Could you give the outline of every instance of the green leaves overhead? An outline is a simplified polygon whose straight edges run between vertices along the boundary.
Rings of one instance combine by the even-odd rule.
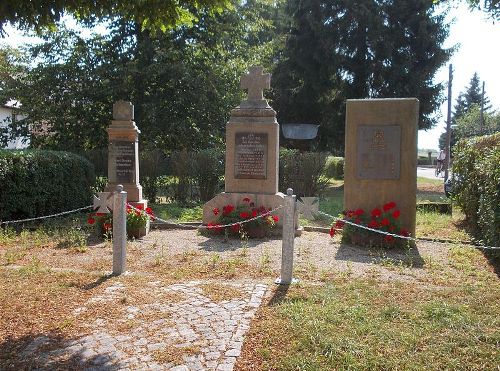
[[[8,23],[18,24],[23,28],[40,30],[46,28],[53,28],[64,14],[69,14],[81,21],[89,23],[101,20],[110,20],[118,18],[139,24],[142,30],[149,30],[154,33],[158,31],[165,31],[181,25],[190,24],[197,19],[195,14],[197,10],[207,9],[211,12],[219,12],[231,5],[229,0],[150,0],[132,1],[128,0],[120,1],[103,0],[99,1],[89,0],[74,0],[70,1],[52,0],[3,0],[0,4],[0,33],[3,33],[4,26]]]

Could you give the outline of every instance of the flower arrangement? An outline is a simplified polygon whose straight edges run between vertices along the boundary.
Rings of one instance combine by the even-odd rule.
[[[256,207],[249,197],[242,199],[242,203],[236,206],[231,204],[225,205],[222,209],[216,208],[212,209],[213,214],[219,218],[216,223],[208,223],[207,229],[215,233],[220,233],[224,232],[227,234],[240,235],[245,234],[249,237],[263,237],[267,234],[269,230],[273,228],[279,220],[279,216],[271,214],[271,208],[267,208],[263,206]],[[229,227],[221,227],[228,224],[233,224]]]
[[[351,243],[358,245],[362,245],[386,247],[391,247],[406,241],[405,239],[398,239],[392,236],[381,234],[351,225],[342,221],[344,220],[374,229],[401,236],[408,237],[409,233],[406,229],[401,227],[399,220],[401,213],[394,201],[386,203],[381,207],[376,207],[369,213],[360,208],[353,210],[346,210],[340,216],[343,220],[337,220],[330,230],[330,236],[334,237],[338,232],[342,232],[342,242]]]
[[[127,228],[127,232],[136,231],[146,227],[149,220],[154,220],[154,214],[152,209],[148,207],[145,210],[142,204],[137,205],[136,210],[127,204],[126,212]],[[112,237],[112,230],[113,222],[112,213],[91,213],[88,218],[87,223],[91,225],[96,225],[99,232],[103,234],[106,237]]]

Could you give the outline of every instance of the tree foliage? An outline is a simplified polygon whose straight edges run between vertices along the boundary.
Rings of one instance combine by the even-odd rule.
[[[17,134],[41,127],[49,128],[50,135],[33,137],[32,144],[46,148],[79,150],[105,146],[107,142],[106,129],[111,120],[112,102],[121,99],[133,101],[135,108],[135,119],[141,131],[141,148],[160,148],[167,151],[213,147],[222,143],[225,126],[230,110],[239,103],[242,93],[239,87],[239,77],[250,63],[262,63],[271,58],[273,45],[277,41],[270,36],[273,23],[268,18],[273,8],[265,2],[254,0],[220,14],[203,11],[196,12],[199,21],[192,27],[180,27],[165,33],[154,33],[142,29],[141,25],[119,19],[111,23],[108,34],[82,38],[77,32],[62,28],[45,36],[46,41],[40,45],[32,46],[25,51],[28,60],[38,62],[34,67],[19,60],[17,64],[23,66],[24,72],[14,80],[3,82],[0,99],[18,99],[27,115],[25,120],[17,124]]]
[[[321,0],[289,0],[287,10],[292,20],[291,28],[283,58],[276,68],[273,86],[281,122],[311,122],[320,124],[321,144],[323,148],[336,149],[343,147],[344,100],[350,98],[368,98],[417,97],[420,101],[420,112],[419,129],[427,129],[436,124],[432,114],[442,101],[442,85],[433,83],[433,78],[438,69],[450,58],[451,50],[442,49],[442,44],[448,34],[448,28],[444,23],[444,14],[435,14],[433,2],[429,0],[388,0],[378,1],[366,0],[355,2],[344,0],[325,1]]]
[[[0,34],[4,33],[4,26],[9,22],[26,29],[35,29],[39,31],[44,28],[54,28],[64,14],[71,14],[77,19],[89,23],[99,20],[118,18],[138,24],[143,30],[147,29],[154,32],[167,30],[183,24],[189,24],[196,20],[196,11],[203,9],[208,9],[213,12],[220,11],[231,3],[227,0],[185,0],[179,1],[165,0],[161,1],[155,0],[145,0],[139,1],[123,0],[119,1],[105,0],[96,1],[90,0],[59,1],[53,0],[1,0],[0,5]]]

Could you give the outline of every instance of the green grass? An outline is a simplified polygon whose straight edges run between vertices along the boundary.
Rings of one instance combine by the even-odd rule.
[[[181,205],[175,202],[171,203],[161,204],[152,204],[151,207],[157,216],[163,219],[170,220],[174,220],[184,222],[201,221],[203,212],[202,210],[203,204],[201,203],[194,203],[190,205]]]
[[[260,364],[256,369],[295,370],[329,370],[338,369],[369,370],[406,369],[494,369],[498,363],[499,328],[500,308],[497,303],[500,298],[500,286],[496,285],[490,291],[485,287],[464,285],[437,289],[404,282],[381,283],[365,279],[352,279],[345,281],[339,279],[323,287],[294,287],[289,290],[285,299],[277,305],[265,308],[260,322],[250,335],[258,337],[252,343],[255,349],[251,359],[257,358]],[[496,279],[490,275],[489,279]]]
[[[429,184],[436,185],[440,184],[443,185],[444,183],[443,179],[434,179],[423,177],[417,177],[417,185]]]

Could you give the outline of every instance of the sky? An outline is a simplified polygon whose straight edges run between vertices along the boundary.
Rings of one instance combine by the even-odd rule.
[[[485,91],[490,100],[493,109],[500,111],[500,54],[500,24],[488,19],[486,14],[479,11],[471,12],[465,4],[461,5],[451,10],[448,16],[448,20],[455,18],[455,22],[451,24],[449,37],[443,47],[449,47],[459,43],[459,48],[454,54],[449,62],[453,67],[452,96],[452,109],[460,92],[465,91],[474,73],[478,73],[480,79],[485,82]],[[441,117],[438,124],[434,129],[426,131],[419,131],[418,148],[437,149],[439,136],[446,130],[447,104],[446,100],[441,107]],[[440,69],[435,77],[435,82],[445,82],[445,94],[447,98],[448,64]]]
[[[453,107],[460,92],[464,91],[469,84],[471,78],[476,71],[479,75],[480,79],[485,82],[485,90],[493,109],[500,112],[500,73],[498,64],[500,60],[500,24],[496,24],[484,13],[476,10],[472,11],[461,1],[459,6],[452,7],[447,17],[447,22],[451,23],[449,36],[443,47],[447,48],[458,44],[458,48],[449,62],[453,65],[452,102]],[[441,116],[435,128],[427,131],[419,131],[418,147],[422,149],[438,149],[439,136],[444,132],[446,127],[447,105],[446,101],[441,105],[441,110],[437,114]],[[4,42],[11,46],[18,46],[23,43],[35,41],[36,39],[24,37],[14,29],[7,27],[8,37],[4,39],[0,38],[0,42]],[[444,82],[445,89],[444,93],[447,97],[448,63],[438,71],[435,77],[435,82]],[[74,24],[74,20],[69,22]]]

